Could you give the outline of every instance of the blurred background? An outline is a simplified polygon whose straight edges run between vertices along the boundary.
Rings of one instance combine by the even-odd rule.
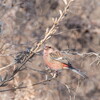
[[[56,80],[54,80],[41,84],[34,86],[30,86],[33,84],[46,79],[47,74],[38,72],[31,69],[31,68],[34,68],[38,70],[45,70],[46,66],[43,61],[42,57],[42,53],[39,54],[34,57],[24,65],[30,68],[30,69],[24,70],[18,73],[14,80],[10,81],[8,86],[4,87],[0,87],[0,90],[12,88],[23,82],[24,86],[29,85],[30,87],[22,89],[8,91],[4,92],[0,92],[0,100],[100,100],[100,64],[96,61],[97,62],[93,62],[95,61],[97,57],[95,56],[89,57],[85,57],[75,56],[71,58],[72,60],[73,66],[75,66],[81,70],[86,73],[89,78],[90,79],[83,80],[79,80],[81,77],[72,72],[68,70],[62,70]],[[52,18],[60,17],[59,16],[59,10],[63,10],[63,9],[65,5],[63,1],[64,0],[0,0],[0,67],[2,67],[12,62],[16,53],[25,50],[30,47],[35,47],[38,42],[45,36],[45,31],[47,27],[51,27],[53,23]],[[78,52],[82,53],[85,52],[89,53],[90,52],[100,53],[100,1],[98,0],[74,0],[74,1],[69,8],[69,10],[67,15],[64,20],[60,23],[59,27],[55,35],[50,38],[46,43],[51,43],[60,50],[64,50],[71,49]],[[14,65],[14,67],[9,68],[0,72],[0,76],[4,76],[6,72],[8,73],[12,72],[16,65]]]

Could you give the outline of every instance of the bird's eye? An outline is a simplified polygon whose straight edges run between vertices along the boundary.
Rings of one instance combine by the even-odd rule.
[[[52,47],[47,47],[50,48]]]

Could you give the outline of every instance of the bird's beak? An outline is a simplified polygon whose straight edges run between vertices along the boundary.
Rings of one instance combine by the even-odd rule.
[[[47,50],[49,48],[45,46],[44,49],[45,50]]]
[[[45,45],[44,45],[43,49],[46,50],[47,49]]]

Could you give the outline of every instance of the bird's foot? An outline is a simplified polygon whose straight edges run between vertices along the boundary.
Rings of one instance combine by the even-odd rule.
[[[53,71],[55,72],[51,73],[52,77],[53,78],[57,78],[58,74],[58,71]]]

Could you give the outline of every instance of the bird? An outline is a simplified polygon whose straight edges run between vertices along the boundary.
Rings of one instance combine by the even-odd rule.
[[[78,74],[82,77],[85,78],[87,78],[87,75],[83,72],[82,72],[78,69],[74,67],[73,67],[68,58],[69,57],[64,56],[64,54],[56,48],[54,46],[50,45],[49,46],[48,44],[44,46],[43,55],[43,59],[45,63],[48,67],[49,68],[52,70],[56,71],[56,72],[63,69],[69,69]]]

